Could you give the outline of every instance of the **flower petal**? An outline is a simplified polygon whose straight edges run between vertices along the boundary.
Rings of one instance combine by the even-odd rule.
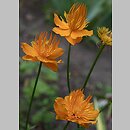
[[[61,21],[57,14],[54,14],[54,22],[56,25],[57,26],[58,26],[62,29],[69,29],[69,28],[68,24],[62,19]]]
[[[89,22],[85,21],[83,23],[78,30],[83,30],[86,26],[88,23]]]
[[[61,56],[64,52],[65,51],[61,48],[58,48],[54,50],[48,57],[50,59],[55,59]]]
[[[56,99],[54,105],[54,109],[56,113],[56,119],[58,120],[62,120],[66,119],[66,117],[67,113],[66,115],[67,112],[64,106],[64,99],[59,97],[57,98]]]
[[[78,124],[84,127],[89,127],[90,124],[96,124],[96,119],[99,113],[99,111],[94,109],[94,107],[93,103],[89,103],[92,97],[93,96],[87,96],[89,97],[85,100],[84,101],[85,94],[84,96],[83,90],[80,89],[72,91],[69,95],[64,97],[65,98],[56,98],[54,105],[54,109],[56,113],[56,119],[62,120],[66,120],[77,123]],[[81,107],[83,107],[86,106],[84,110],[84,108]]]
[[[70,36],[66,36],[68,37],[65,37],[68,42],[73,45],[77,44],[78,43],[82,40],[82,37],[77,37],[79,38],[74,39]]]
[[[71,37],[74,39],[77,39],[78,37],[89,36],[93,35],[93,30],[89,31],[84,29],[85,30],[80,30],[74,31],[71,33]]]
[[[88,104],[92,98],[92,96],[88,96],[85,101],[86,104]]]
[[[23,60],[36,61],[37,61],[39,60],[35,57],[29,56],[30,55],[26,55],[22,57]]]
[[[43,62],[44,65],[52,70],[56,72],[58,69],[58,65],[57,61],[48,59],[44,57],[38,56],[38,60],[42,62]]]
[[[58,71],[58,65],[56,61],[54,62],[47,62],[45,63],[44,61],[44,65],[53,71],[56,72]]]
[[[37,53],[35,49],[26,43],[22,43],[21,47],[26,55],[35,56],[37,56]]]
[[[62,29],[58,27],[54,27],[53,30],[56,34],[58,34],[62,36],[69,36],[70,34],[70,30],[66,29],[67,30],[63,29]]]

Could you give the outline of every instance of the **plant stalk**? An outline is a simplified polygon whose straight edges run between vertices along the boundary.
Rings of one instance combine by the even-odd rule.
[[[63,130],[66,130],[70,122],[68,121],[64,127]]]
[[[103,50],[105,46],[106,45],[102,44],[99,51],[98,52],[94,61],[93,64],[92,64],[88,74],[83,85],[82,90],[84,89],[85,92],[85,88],[87,84],[91,74],[95,66],[97,61]]]
[[[71,48],[71,44],[69,44],[68,52],[67,65],[67,83],[69,94],[71,90],[70,87],[70,56]]]
[[[100,113],[106,109],[110,104],[111,106],[112,101],[109,101],[109,103],[105,105],[105,106],[100,109],[99,113]]]
[[[36,88],[39,77],[41,69],[42,63],[43,62],[40,62],[38,71],[37,75],[34,86],[31,98],[28,111],[27,116],[25,128],[25,130],[27,130],[29,121],[29,118],[31,110],[33,100]]]

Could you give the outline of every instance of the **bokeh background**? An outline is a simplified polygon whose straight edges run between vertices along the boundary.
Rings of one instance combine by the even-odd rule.
[[[88,30],[93,29],[95,34],[91,37],[87,37],[83,39],[81,43],[77,45],[72,47],[71,52],[71,60],[70,64],[71,76],[71,88],[74,89],[78,88],[82,86],[86,76],[98,50],[98,44],[99,40],[96,31],[97,27],[104,26],[112,28],[112,0],[27,0],[20,0],[19,8],[20,18],[20,22],[19,24],[20,30],[19,34],[20,42],[25,42],[30,43],[34,39],[36,34],[45,31],[51,32],[52,28],[55,26],[53,20],[53,15],[55,11],[59,16],[63,16],[64,11],[68,11],[71,5],[75,2],[82,2],[86,3],[88,11],[87,18],[89,22]],[[64,125],[66,124],[66,121],[59,121],[55,120],[55,115],[53,107],[53,104],[56,97],[62,96],[62,97],[68,94],[66,78],[66,65],[68,48],[68,44],[65,38],[59,37],[61,40],[60,46],[64,49],[65,53],[62,57],[64,64],[59,65],[59,69],[58,73],[53,72],[45,67],[43,65],[41,72],[32,108],[30,119],[30,130],[62,130]],[[97,104],[99,108],[105,106],[112,97],[112,48],[107,46],[104,50],[96,65],[87,85],[86,96],[91,93],[94,96],[93,101]],[[19,126],[20,130],[24,130],[24,129],[28,107],[37,72],[38,67],[38,63],[24,61],[20,58],[24,55],[20,47],[19,56],[20,54],[19,69],[20,80],[19,89],[20,100],[19,107],[19,115],[20,117],[19,122]],[[109,106],[101,113],[98,119],[98,124],[89,128],[89,130],[112,130],[112,113],[111,106]],[[83,128],[77,128],[77,125],[75,123],[71,123],[68,128],[68,130],[86,130]]]

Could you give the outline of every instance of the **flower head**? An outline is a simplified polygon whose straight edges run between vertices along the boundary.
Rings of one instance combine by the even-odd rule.
[[[23,51],[26,55],[22,57],[23,60],[38,61],[42,62],[43,64],[49,68],[54,71],[57,71],[58,67],[58,63],[62,63],[62,60],[56,61],[56,58],[60,57],[64,52],[63,49],[58,47],[58,46],[60,42],[61,41],[57,40],[56,36],[52,37],[52,32],[50,35],[49,39],[47,39],[47,34],[48,36],[47,32],[43,32],[45,33],[40,33],[40,35],[36,37],[34,41],[31,42],[32,46],[31,46],[26,43],[22,43],[21,47],[23,50]]]
[[[66,11],[64,14],[65,20],[61,17],[59,18],[57,14],[54,14],[54,23],[55,23],[57,27],[54,27],[53,30],[56,34],[60,34],[60,35],[65,37],[70,44],[75,45],[75,44],[80,42],[81,41],[83,36],[89,36],[93,35],[93,30],[89,31],[84,28],[86,27],[88,23],[86,19],[87,12],[86,5],[84,4],[73,4],[73,5],[69,11],[67,15]]]
[[[56,98],[54,105],[54,107],[56,114],[56,119],[59,120],[65,120],[77,123],[82,126],[84,127],[88,127],[90,123],[91,124],[96,124],[96,119],[99,113],[99,111],[94,109],[94,107],[93,103],[90,103],[90,101],[92,97],[93,96],[89,96],[85,99],[84,99],[85,97],[83,93],[84,92],[79,89],[75,91],[73,91],[68,95],[70,96],[65,96],[65,98],[64,99],[60,97]]]
[[[108,29],[110,28],[103,27],[99,27],[97,30],[98,36],[101,40],[102,43],[108,45],[112,46],[112,32]]]

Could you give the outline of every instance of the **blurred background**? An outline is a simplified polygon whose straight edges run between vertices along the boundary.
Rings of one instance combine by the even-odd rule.
[[[20,18],[19,28],[20,28],[19,36],[20,42],[24,42],[29,43],[34,39],[36,34],[45,31],[51,32],[52,28],[55,26],[53,20],[53,16],[54,12],[55,12],[62,17],[65,10],[67,13],[71,6],[75,2],[82,2],[86,3],[87,8],[88,12],[87,18],[89,22],[88,30],[94,30],[94,35],[91,37],[87,37],[83,39],[81,43],[75,46],[72,46],[71,53],[71,60],[70,64],[71,76],[71,88],[74,89],[78,88],[82,86],[91,65],[95,57],[98,50],[98,45],[99,40],[96,33],[97,27],[106,26],[112,29],[112,0],[27,0],[20,0],[19,8]],[[68,48],[68,44],[65,38],[58,36],[61,40],[60,46],[65,50],[64,54],[62,57],[64,64],[59,65],[59,69],[58,73],[53,72],[42,65],[42,68],[35,95],[30,118],[30,130],[62,130],[64,125],[66,124],[66,121],[56,121],[55,116],[53,105],[55,98],[60,96],[63,97],[68,94],[66,78],[66,65]],[[112,47],[106,46],[94,69],[94,70],[88,82],[86,92],[86,96],[91,93],[94,97],[93,100],[95,103],[96,107],[100,108],[106,105],[112,97]],[[19,56],[20,54],[19,69],[20,82],[19,89],[20,100],[19,107],[19,126],[20,130],[24,130],[24,129],[28,107],[38,68],[39,64],[22,60],[21,57],[24,55],[20,47]],[[89,130],[112,130],[112,114],[111,105],[102,112],[98,118],[98,122],[96,126],[89,127]],[[68,130],[86,130],[83,128],[77,128],[77,125],[75,123],[71,123],[68,128]]]

